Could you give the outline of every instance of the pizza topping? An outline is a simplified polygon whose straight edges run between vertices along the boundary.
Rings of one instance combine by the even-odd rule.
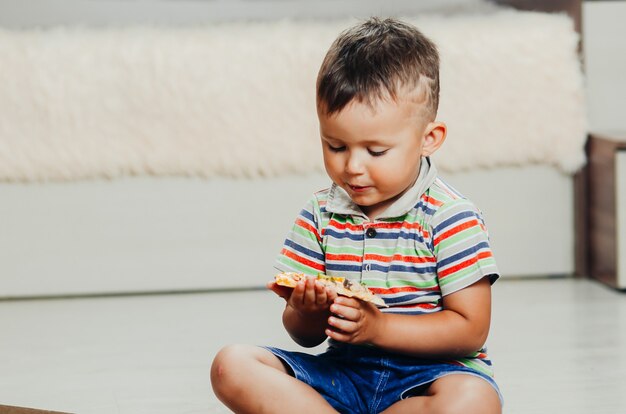
[[[374,294],[364,285],[355,281],[341,277],[328,276],[320,273],[316,279],[320,281],[326,286],[334,290],[339,295],[350,297],[354,297],[361,300],[373,303],[378,306],[387,306],[382,299]],[[306,274],[293,272],[283,272],[275,275],[275,282],[279,285],[289,287],[295,287],[299,281],[307,278]]]

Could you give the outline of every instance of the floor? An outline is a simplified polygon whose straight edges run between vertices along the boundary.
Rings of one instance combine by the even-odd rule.
[[[162,414],[227,413],[211,393],[209,368],[213,355],[222,345],[235,342],[277,345],[296,350],[280,325],[281,300],[264,291],[247,292],[0,302],[0,404],[12,405],[78,413]],[[537,280],[502,280],[494,286],[494,314],[489,346],[496,368],[496,376],[505,398],[505,413],[595,413],[626,413],[626,296],[592,281],[572,279],[541,279]]]

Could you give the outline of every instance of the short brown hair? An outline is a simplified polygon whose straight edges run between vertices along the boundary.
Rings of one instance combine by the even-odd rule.
[[[395,100],[403,89],[419,90],[420,100],[425,102],[425,114],[433,120],[436,116],[439,98],[439,57],[436,45],[413,26],[393,18],[382,19],[373,17],[342,32],[332,44],[323,61],[317,77],[317,106],[329,115],[339,112],[354,99],[371,104],[375,101],[388,96]]]

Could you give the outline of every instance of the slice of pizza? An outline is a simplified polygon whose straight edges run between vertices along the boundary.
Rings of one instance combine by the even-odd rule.
[[[295,288],[298,282],[306,278],[306,277],[303,273],[287,272],[281,272],[275,276],[275,281],[277,285],[293,288]]]
[[[387,307],[383,299],[373,293],[363,284],[346,279],[342,277],[333,277],[322,274],[318,274],[317,279],[326,286],[332,289],[339,295],[356,298],[383,307]],[[302,280],[307,278],[306,274],[293,272],[281,272],[275,276],[275,282],[279,285],[293,288]]]

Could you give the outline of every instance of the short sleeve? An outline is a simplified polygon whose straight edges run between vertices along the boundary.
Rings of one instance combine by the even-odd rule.
[[[280,271],[297,272],[315,276],[319,273],[325,273],[325,254],[322,245],[322,232],[320,224],[321,220],[320,206],[316,198],[312,197],[298,215],[294,223],[292,228],[288,234],[275,264],[275,268]]]
[[[490,244],[487,230],[480,212],[468,199],[458,199],[442,205],[434,215],[432,223],[432,237],[433,249],[437,262],[437,276],[443,297],[469,286],[485,277],[489,277],[492,284],[500,277]]]

